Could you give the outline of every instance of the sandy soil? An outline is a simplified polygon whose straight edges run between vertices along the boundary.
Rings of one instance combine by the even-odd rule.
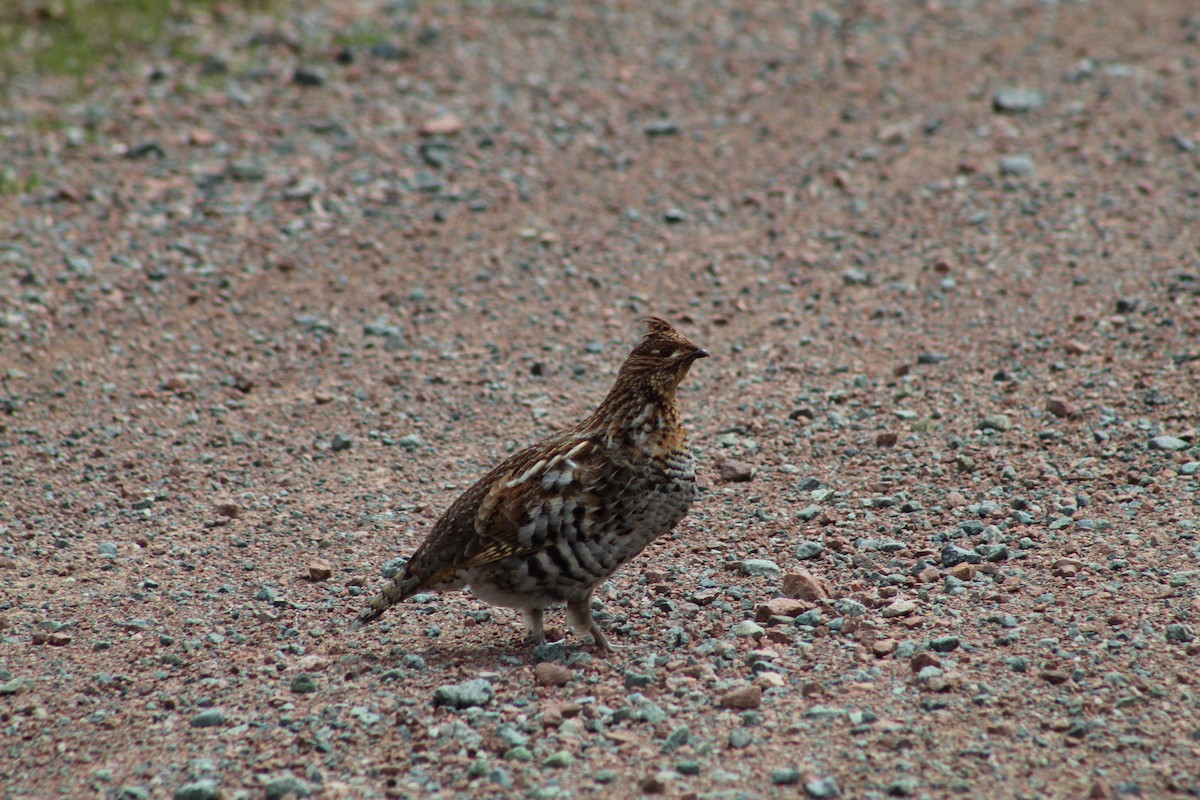
[[[411,3],[365,0],[190,24],[201,59],[138,53],[75,83],[27,76],[6,84],[0,125],[6,188],[0,206],[0,797],[467,797],[1170,797],[1199,795],[1200,559],[1200,250],[1199,15],[1191,0],[1016,2]],[[420,597],[360,633],[348,623],[458,492],[506,454],[587,413],[604,393],[647,313],[668,317],[714,355],[694,368],[681,394],[700,464],[701,494],[688,519],[607,584],[597,616],[622,651],[602,660],[578,637],[532,652],[517,614],[458,595]]]

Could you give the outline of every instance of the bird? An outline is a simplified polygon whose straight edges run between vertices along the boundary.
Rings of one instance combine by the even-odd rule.
[[[353,627],[361,627],[379,618],[390,607],[418,593],[454,591],[468,586],[474,596],[488,604],[522,610],[533,646],[545,644],[544,611],[551,606],[565,603],[567,623],[579,635],[591,634],[597,652],[608,655],[614,648],[592,615],[592,598],[597,587],[656,539],[673,529],[687,514],[696,495],[695,462],[675,394],[694,362],[710,355],[661,318],[646,317],[644,336],[623,362],[613,386],[593,413],[578,423],[512,455],[475,482],[446,509],[404,567],[360,613]]]

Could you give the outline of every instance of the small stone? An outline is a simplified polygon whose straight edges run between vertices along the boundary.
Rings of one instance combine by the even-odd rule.
[[[624,673],[624,686],[626,690],[638,689],[653,685],[656,681],[656,677],[652,674],[641,673],[634,670],[626,670]]]
[[[1179,643],[1189,643],[1195,640],[1196,636],[1193,630],[1187,625],[1175,623],[1177,624],[1171,624],[1166,627],[1165,636],[1168,641]]]
[[[352,439],[348,436],[340,433],[334,435],[331,440],[330,445],[331,450],[335,452],[349,450],[352,446]]]
[[[876,640],[871,647],[872,653],[877,657],[882,658],[890,655],[896,650],[898,643],[896,639],[892,638]]]
[[[685,725],[681,725],[673,730],[664,741],[663,745],[661,749],[663,753],[670,753],[689,743],[690,739],[690,731],[689,727]]]
[[[303,694],[312,693],[317,691],[317,686],[312,677],[306,673],[299,673],[294,677],[290,683],[290,691],[297,694]]]
[[[881,615],[886,619],[901,617],[911,615],[918,607],[915,601],[907,599],[898,599],[882,609]]]
[[[719,698],[718,707],[727,709],[754,709],[760,707],[762,700],[762,689],[755,685],[748,685],[728,691]]]
[[[780,576],[783,572],[778,565],[773,561],[762,559],[749,559],[740,562],[739,567],[742,573],[749,577],[766,577],[771,578]]]
[[[946,544],[941,551],[941,560],[943,567],[952,567],[961,563],[976,564],[981,563],[982,559],[980,555],[974,551],[951,544]]]
[[[781,768],[773,769],[770,774],[772,783],[778,785],[793,785],[799,783],[801,776],[801,772],[794,766],[789,768]]]
[[[734,460],[730,460],[721,464],[719,468],[719,474],[722,481],[729,482],[747,482],[752,480],[755,474],[754,468],[750,465],[744,462]]]
[[[116,542],[110,542],[104,542],[99,545],[97,552],[101,557],[112,558],[118,555],[118,546]]]
[[[1000,432],[1004,432],[1010,430],[1012,426],[1011,421],[1007,415],[1001,414],[987,415],[978,423],[977,428],[981,430],[992,430]]]
[[[778,688],[783,687],[786,683],[784,677],[778,673],[770,671],[764,671],[755,678],[755,683],[763,689]]]
[[[997,88],[993,95],[992,104],[995,111],[1005,113],[1025,113],[1043,108],[1045,104],[1045,96],[1040,90],[1017,86],[1006,86]]]
[[[976,553],[985,561],[990,562],[997,562],[1007,560],[1009,553],[1007,545],[1003,544],[985,544],[978,544],[975,549]]]
[[[240,516],[241,510],[237,504],[232,502],[220,502],[214,505],[215,512],[220,516],[231,519],[235,519]]]
[[[1059,577],[1073,577],[1079,573],[1083,568],[1083,562],[1076,559],[1062,558],[1054,561],[1051,567],[1052,574]]]
[[[840,791],[835,781],[832,777],[823,777],[821,778],[813,778],[805,782],[805,790],[809,796],[818,800],[825,800],[829,798],[835,798],[840,795]]]
[[[554,641],[535,646],[532,652],[532,660],[535,664],[545,662],[561,661],[565,655],[565,645],[560,641]]]
[[[798,560],[808,560],[820,556],[823,552],[825,548],[822,542],[812,540],[802,540],[794,547],[793,552],[795,556]],[[820,511],[818,507],[814,506],[812,508],[816,509],[819,515]]]
[[[667,119],[659,119],[646,124],[643,128],[643,133],[649,137],[656,137],[676,135],[680,132],[679,125],[674,121]]]
[[[818,505],[810,504],[798,510],[795,515],[797,519],[807,522],[812,520],[821,514],[821,509]]]
[[[914,654],[910,660],[910,667],[914,673],[919,673],[925,669],[931,667],[940,669],[942,665],[941,660],[931,652],[925,651]]]
[[[0,685],[0,696],[10,696],[23,694],[31,691],[35,688],[35,683],[33,679],[21,677],[11,679]]]
[[[761,626],[750,620],[745,620],[735,625],[732,631],[733,635],[740,638],[760,638],[765,634],[765,630]]]
[[[773,617],[797,617],[812,608],[810,602],[784,597],[786,598],[773,598],[759,605],[756,609],[756,621],[760,623],[766,623]]]
[[[729,735],[729,743],[732,748],[739,749],[749,746],[753,740],[753,735],[747,728],[741,727],[731,731]]]
[[[1070,679],[1070,675],[1064,671],[1047,669],[1039,672],[1039,677],[1053,685],[1060,685],[1065,683]]]
[[[72,636],[64,632],[59,631],[48,634],[46,641],[50,646],[58,647],[62,647],[70,644],[72,640]]]
[[[881,432],[876,435],[875,442],[876,446],[885,447],[893,447],[898,443],[899,437],[897,433],[893,432]]]
[[[552,768],[566,768],[574,765],[575,759],[573,755],[564,750],[555,753],[549,756],[542,761],[542,766]]]
[[[433,699],[434,706],[445,705],[460,709],[475,706],[483,706],[489,704],[494,696],[494,691],[490,683],[486,679],[478,678],[459,684],[449,684],[438,687],[435,691]]]
[[[218,709],[208,709],[199,713],[192,717],[189,723],[192,727],[200,728],[205,727],[218,727],[225,724],[225,716],[222,710]]]
[[[782,591],[788,597],[810,602],[816,602],[829,597],[829,593],[821,581],[805,569],[785,574],[782,581]]]
[[[298,798],[311,796],[317,792],[317,788],[295,775],[284,773],[266,779],[263,788],[266,800],[284,800],[290,795]]]
[[[221,800],[223,794],[218,788],[216,781],[209,779],[205,779],[181,786],[174,794],[174,800]]]
[[[307,566],[309,579],[314,582],[318,582],[327,580],[332,577],[333,571],[333,566],[329,562],[322,559],[313,559],[308,562]]]
[[[1015,177],[1030,177],[1034,175],[1036,171],[1035,163],[1030,155],[1026,154],[1017,154],[1001,157],[999,165],[999,170],[1001,174]]]
[[[1188,449],[1189,443],[1179,438],[1167,435],[1161,435],[1151,438],[1148,446],[1150,450],[1173,451],[1178,451]]]
[[[408,558],[403,556],[387,560],[381,567],[381,574],[384,579],[391,580],[405,568],[407,564]]]
[[[326,81],[325,75],[321,70],[305,67],[297,67],[293,73],[293,82],[300,86],[309,87],[321,87]]]
[[[947,575],[956,579],[963,581],[973,580],[976,575],[976,568],[971,564],[967,562],[963,562],[955,565],[947,571]]]
[[[1055,416],[1061,418],[1073,417],[1078,415],[1078,409],[1066,399],[1058,397],[1052,397],[1046,401],[1046,410]]]
[[[930,649],[935,652],[944,653],[952,652],[959,647],[960,641],[958,637],[950,636],[933,639],[930,643]]]
[[[558,687],[570,683],[574,676],[574,672],[568,668],[552,661],[544,661],[534,666],[535,679],[539,685]]]
[[[453,135],[459,132],[463,129],[464,125],[463,121],[454,114],[445,114],[429,120],[424,123],[421,128],[421,133],[427,135],[443,135],[448,136]]]

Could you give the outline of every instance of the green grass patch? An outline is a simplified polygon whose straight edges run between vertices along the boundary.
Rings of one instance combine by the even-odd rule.
[[[261,10],[269,7],[270,0],[110,0],[0,0],[0,69],[9,74],[19,71],[73,76],[80,80],[100,64],[114,63],[151,48],[166,45],[170,55],[182,57],[189,55],[187,38],[174,23],[204,15],[212,16],[219,5]]]

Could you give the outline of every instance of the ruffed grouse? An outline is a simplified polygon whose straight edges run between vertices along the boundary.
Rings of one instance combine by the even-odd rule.
[[[615,384],[595,412],[581,422],[513,455],[476,482],[448,508],[401,572],[360,614],[357,625],[374,621],[391,606],[419,592],[452,590],[467,586],[486,603],[523,610],[535,644],[544,643],[543,611],[553,604],[566,602],[568,624],[578,633],[590,633],[602,653],[613,649],[592,616],[591,601],[595,588],[658,537],[671,530],[686,515],[695,495],[694,462],[676,403],[676,389],[695,360],[709,355],[664,321],[653,317],[646,320],[647,332],[622,365]]]

